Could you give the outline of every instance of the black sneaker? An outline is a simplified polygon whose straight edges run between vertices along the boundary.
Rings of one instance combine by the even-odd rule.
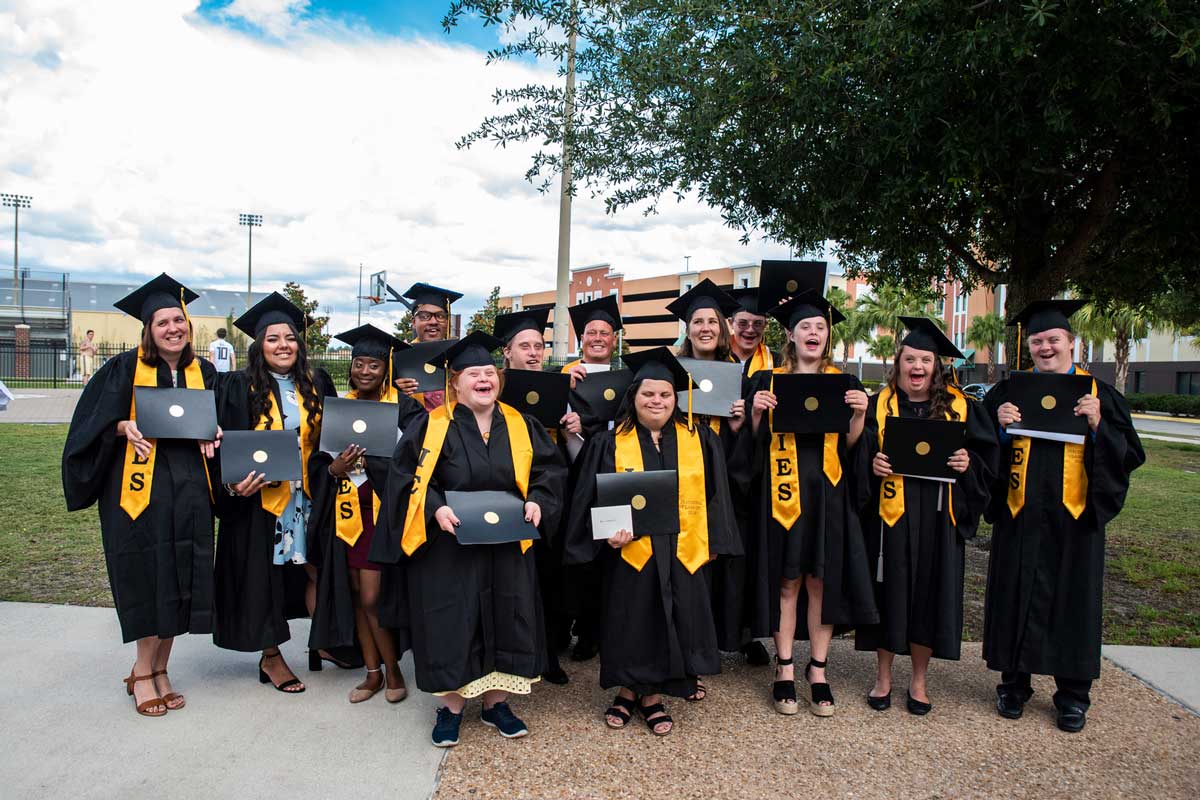
[[[524,722],[514,715],[507,703],[498,702],[490,709],[483,709],[481,719],[484,723],[497,729],[504,738],[519,738],[528,734],[528,729]]]
[[[453,713],[447,707],[443,706],[437,710],[437,719],[432,734],[432,742],[434,746],[446,748],[456,746],[459,742],[459,733],[464,713]]]
[[[753,640],[741,647],[741,651],[745,658],[747,664],[753,666],[767,666],[770,662],[770,656],[764,645],[761,641]]]

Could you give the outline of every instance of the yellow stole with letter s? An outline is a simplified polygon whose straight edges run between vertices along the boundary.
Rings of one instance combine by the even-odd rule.
[[[121,485],[120,507],[135,521],[149,505],[157,451],[156,440],[148,439],[151,447],[149,455],[144,459],[138,456],[133,444],[127,441]],[[157,366],[150,366],[143,361],[143,352],[140,345],[137,352],[133,386],[158,387]],[[198,358],[194,358],[184,370],[184,380],[186,389],[205,389]],[[136,421],[136,398],[132,397],[130,407],[129,420]],[[208,475],[207,462],[204,462],[206,478],[209,483],[209,491],[211,500],[211,480]]]
[[[362,512],[358,488],[348,476],[344,475],[339,479],[336,492],[337,498],[335,510],[335,521],[336,535],[349,546],[353,547],[363,532]],[[398,390],[389,384],[381,396],[380,401],[394,404],[398,402]],[[380,497],[372,490],[373,519],[377,523],[381,506]],[[358,389],[352,389],[345,395],[345,399],[359,399]]]
[[[310,432],[313,421],[303,403],[303,398],[297,393],[297,405],[300,413],[299,442],[301,451],[302,487],[304,494],[310,496],[308,477],[308,464],[312,449]],[[289,501],[292,489],[290,480],[265,485],[260,491],[262,509],[278,517],[285,510]],[[268,391],[270,403],[266,414],[260,416],[255,425],[255,430],[283,430],[283,417],[273,391]]]
[[[1086,506],[1088,479],[1084,462],[1085,444],[1063,443],[1062,503],[1075,519],[1079,518]],[[1027,470],[1032,443],[1029,437],[1013,436],[1009,476],[1007,504],[1011,515],[1014,519],[1024,507]],[[1090,395],[1097,396],[1098,386],[1093,378]],[[1090,375],[1086,370],[1076,367],[1075,374]]]
[[[688,429],[686,425],[676,422],[678,498],[680,527],[676,551],[678,559],[692,575],[709,560],[709,539],[705,485],[704,461],[699,432]],[[617,472],[642,472],[644,468],[637,429],[634,427],[615,436],[615,468]],[[651,537],[645,536],[623,545],[621,555],[623,560],[640,572],[653,553]]]
[[[776,433],[770,430],[771,444],[769,451],[771,479],[772,518],[789,531],[801,515],[798,468],[798,459],[795,435],[790,433]],[[842,469],[837,447],[839,433],[826,433],[823,439],[823,473],[833,486],[837,486],[842,476]],[[786,367],[777,367],[772,370],[770,389],[773,392],[774,374],[786,374]],[[840,374],[840,370],[830,365],[823,369],[824,374]]]
[[[429,483],[441,453],[455,405],[447,403],[430,412],[426,430],[422,443],[406,515],[401,544],[404,553],[410,556],[427,541],[425,505]],[[527,497],[532,465],[533,453],[528,425],[519,410],[501,402],[497,402],[505,420],[517,488],[523,499]],[[532,546],[532,540],[521,540],[521,553],[526,553]]]
[[[905,512],[904,483],[903,476],[894,474],[882,480],[880,491],[879,506],[880,519],[890,527],[894,527]],[[892,407],[895,395],[891,387],[885,385],[877,397],[876,417],[878,429],[878,446],[882,451],[887,416],[899,416],[899,408],[892,414]],[[951,407],[952,411],[957,413],[957,419],[965,422],[967,415],[967,402],[963,393],[953,386],[946,387],[952,396]],[[957,525],[953,508],[953,484],[949,484],[947,506],[952,525]],[[952,413],[946,412],[945,419],[953,419]]]

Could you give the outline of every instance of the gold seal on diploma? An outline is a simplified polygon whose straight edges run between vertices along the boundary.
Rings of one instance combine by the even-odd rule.
[[[1051,410],[1055,408],[1057,402],[1055,397],[1051,395],[1046,395],[1042,398],[1041,403],[1042,407],[1047,410]]]
[[[253,460],[257,463],[265,463],[268,459],[268,455],[266,451],[262,450],[256,450],[252,455]]]
[[[525,397],[526,403],[530,405],[535,405],[540,401],[540,396],[538,392],[534,391],[529,391]]]
[[[818,409],[819,405],[819,401],[817,397],[813,397],[807,397],[804,402],[804,406],[807,411],[814,411]]]
[[[643,510],[646,505],[646,500],[644,496],[639,494],[640,495],[634,495],[631,499],[631,505],[634,510]]]
[[[185,414],[183,407],[177,404],[172,404],[168,409],[170,416],[177,418],[181,417]]]
[[[498,523],[500,519],[499,515],[493,511],[489,511],[484,514],[484,520],[488,523],[493,525]]]
[[[364,420],[360,419],[356,419],[352,424],[352,430],[356,433],[360,434],[365,432],[367,428],[367,424]]]
[[[713,388],[713,382],[709,379],[704,379],[700,381],[699,387],[701,391],[706,393],[711,392]]]
[[[434,374],[436,370],[436,367],[430,364],[425,364],[424,369],[427,374]]]
[[[616,396],[616,393],[614,389],[610,387],[605,389],[603,393],[604,399],[610,401],[614,400]]]
[[[915,447],[915,450],[918,455],[923,456],[927,455],[930,451],[931,447],[929,443],[925,441],[918,441]]]
[[[793,293],[797,291],[798,287],[798,282],[793,279],[787,281],[786,285],[786,289],[789,293]]]

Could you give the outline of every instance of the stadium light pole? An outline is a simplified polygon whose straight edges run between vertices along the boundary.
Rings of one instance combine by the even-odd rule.
[[[14,236],[13,259],[13,283],[14,295],[18,294],[20,290],[18,254],[19,210],[23,208],[30,209],[32,197],[16,194],[0,193],[0,202],[5,207],[12,207],[14,211]]]
[[[251,290],[252,272],[252,232],[254,227],[261,227],[262,223],[262,216],[258,214],[249,214],[243,213],[239,215],[239,225],[248,226],[248,260],[247,283],[247,289],[246,306],[248,311],[252,304],[252,294]]]

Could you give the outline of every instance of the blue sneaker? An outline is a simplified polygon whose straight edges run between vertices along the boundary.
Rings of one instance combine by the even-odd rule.
[[[484,723],[497,729],[504,738],[519,738],[529,734],[528,729],[524,722],[514,715],[507,703],[498,702],[490,709],[484,709],[480,717]]]
[[[434,746],[446,748],[456,746],[459,742],[459,733],[464,713],[454,713],[444,706],[437,710],[437,719],[432,734],[432,742]]]

